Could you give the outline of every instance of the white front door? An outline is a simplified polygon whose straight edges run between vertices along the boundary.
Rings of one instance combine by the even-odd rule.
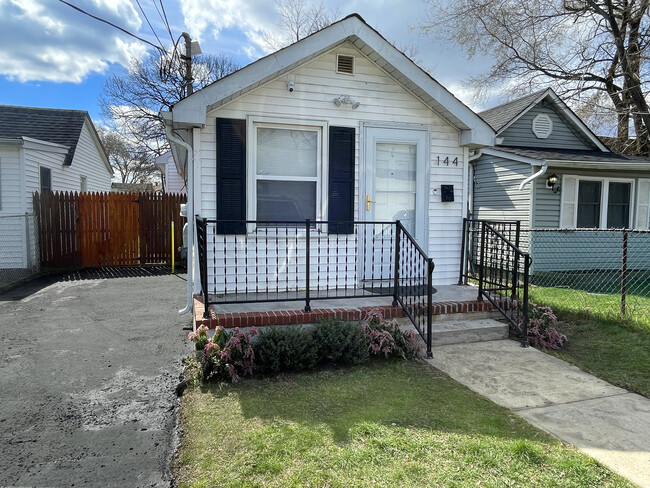
[[[427,150],[428,134],[426,130],[376,127],[365,127],[364,151],[364,183],[361,195],[360,210],[361,220],[379,222],[392,222],[399,220],[422,248],[426,250],[427,240],[426,226],[428,177]],[[367,228],[364,237],[364,280],[387,280],[390,276],[392,267],[386,264],[393,258],[394,232],[390,235],[387,226],[373,225]]]

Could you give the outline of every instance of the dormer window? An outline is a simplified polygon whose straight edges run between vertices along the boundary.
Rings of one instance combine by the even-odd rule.
[[[553,129],[553,124],[551,118],[546,114],[539,114],[532,120],[532,130],[536,137],[540,139],[544,139],[548,138],[551,134]]]
[[[355,60],[354,56],[338,54],[337,57],[337,61],[336,72],[342,74],[348,74],[353,75],[355,66]]]

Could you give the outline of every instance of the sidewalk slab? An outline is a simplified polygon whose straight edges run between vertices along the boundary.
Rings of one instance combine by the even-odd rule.
[[[547,407],[523,410],[516,412],[531,424],[578,448],[614,471],[643,487],[650,487],[650,400],[640,395],[628,393],[627,394]]]
[[[516,341],[502,340],[488,342],[439,346],[433,348],[433,358],[427,361],[457,381],[494,402],[511,410],[532,424],[565,442],[573,445],[619,474],[645,488],[650,488],[650,400],[608,383],[585,372],[570,364],[532,348],[522,348]]]

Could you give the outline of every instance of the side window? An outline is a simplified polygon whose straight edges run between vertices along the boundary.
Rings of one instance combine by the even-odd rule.
[[[51,170],[48,168],[40,166],[40,189],[41,193],[47,191],[51,191],[52,188],[51,183]]]
[[[600,225],[602,182],[599,181],[579,180],[578,197],[577,221],[576,228],[598,228]]]
[[[632,191],[631,190],[632,184],[624,182],[609,182],[607,218],[607,228],[616,228],[618,229],[630,227],[630,207]]]
[[[87,190],[87,179],[85,176],[81,176],[80,179],[80,191],[82,192],[86,192]]]

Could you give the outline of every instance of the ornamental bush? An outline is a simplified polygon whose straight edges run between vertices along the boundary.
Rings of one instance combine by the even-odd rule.
[[[531,303],[529,309],[529,323],[527,333],[528,340],[531,345],[535,347],[557,350],[563,349],[566,345],[568,341],[566,335],[562,334],[554,327],[558,321],[556,316],[550,307],[543,307]]]
[[[367,337],[368,349],[370,355],[397,356],[407,359],[416,359],[422,350],[422,345],[417,336],[415,331],[411,329],[404,331],[400,328],[397,319],[385,320],[381,311],[377,309],[368,312],[362,323],[361,328],[363,334]]]
[[[313,368],[317,361],[317,347],[312,333],[298,328],[279,328],[273,327],[259,335],[254,345],[256,362],[255,369],[259,372],[265,374],[276,374],[282,372],[295,372]]]
[[[238,382],[242,377],[252,375],[255,361],[255,355],[250,339],[258,333],[254,326],[248,333],[237,328],[232,332],[228,332],[222,327],[217,327],[213,336],[208,339],[206,326],[200,326],[195,333],[190,333],[187,338],[194,341],[198,351],[203,344],[201,363],[201,376],[203,380],[216,379],[222,381]]]
[[[357,324],[332,319],[320,322],[313,331],[314,340],[318,346],[318,356],[319,360],[345,365],[355,365],[368,361],[369,357],[368,342],[366,337],[358,324]]]

